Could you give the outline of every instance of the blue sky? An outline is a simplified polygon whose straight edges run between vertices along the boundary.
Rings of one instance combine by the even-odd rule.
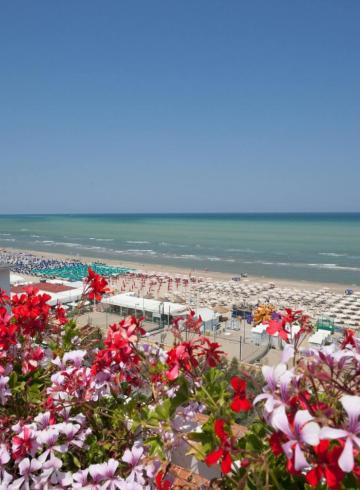
[[[0,18],[0,163],[1,175],[0,212],[166,212],[217,211],[221,212],[272,211],[360,211],[360,2],[319,0],[247,1],[184,0],[32,1],[7,0],[1,3]]]

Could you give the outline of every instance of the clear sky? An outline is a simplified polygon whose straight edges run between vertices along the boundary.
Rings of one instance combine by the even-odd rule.
[[[53,212],[322,211],[360,211],[360,2],[356,0],[162,0],[43,0],[3,0],[0,8],[0,212]]]

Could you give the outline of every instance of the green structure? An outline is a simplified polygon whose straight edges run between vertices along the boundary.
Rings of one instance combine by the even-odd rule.
[[[56,268],[51,268],[37,269],[33,271],[33,274],[44,277],[51,278],[60,278],[65,280],[74,281],[80,281],[87,276],[88,272],[88,265],[79,263],[70,263],[67,265]],[[111,266],[105,264],[97,263],[92,263],[91,268],[97,273],[105,277],[109,277],[114,276],[125,274],[131,271],[131,269],[119,267]]]
[[[328,317],[322,317],[317,320],[316,325],[317,330],[321,329],[322,330],[327,330],[331,332],[332,333],[334,333],[335,327],[334,320]]]

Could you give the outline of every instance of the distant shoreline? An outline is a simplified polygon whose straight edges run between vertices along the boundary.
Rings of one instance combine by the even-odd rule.
[[[2,247],[0,250],[11,252],[26,253],[30,253],[36,256],[51,258],[72,259],[80,260],[85,263],[95,262],[96,261],[111,265],[120,265],[131,269],[147,271],[154,271],[158,272],[185,275],[189,276],[190,274],[197,277],[212,278],[219,281],[228,281],[233,277],[239,275],[234,273],[220,272],[208,270],[195,269],[159,264],[135,262],[131,261],[110,259],[101,257],[72,254],[67,254],[52,252],[46,252],[28,249],[21,249],[10,247]],[[240,280],[244,282],[274,283],[279,287],[312,290],[318,290],[325,287],[335,292],[342,293],[345,289],[352,285],[327,282],[297,280],[273,278],[264,276],[256,276],[250,275],[246,278]]]

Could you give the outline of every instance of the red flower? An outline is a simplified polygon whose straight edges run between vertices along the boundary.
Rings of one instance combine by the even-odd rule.
[[[343,349],[348,345],[352,346],[353,347],[355,346],[355,342],[354,337],[356,333],[354,330],[350,329],[346,329],[345,331],[345,335],[340,347],[342,349]]]
[[[247,411],[251,409],[251,403],[246,397],[246,382],[239,377],[235,376],[231,378],[230,382],[234,391],[234,397],[230,406],[233,411],[238,412],[243,411]]]
[[[0,351],[7,351],[11,345],[16,345],[16,338],[15,334],[17,329],[17,325],[10,323],[10,316],[7,311],[7,310],[4,306],[0,306]]]
[[[225,421],[222,419],[216,419],[214,425],[215,433],[220,440],[220,447],[207,455],[205,459],[205,463],[209,466],[217,463],[221,458],[221,468],[222,472],[226,474],[230,472],[232,464],[232,459],[230,453],[232,446],[230,434],[229,436],[224,429]]]
[[[21,294],[21,296],[16,295],[12,297],[12,310],[16,325],[21,330],[23,335],[27,335],[34,336],[45,331],[48,325],[50,306],[46,303],[52,298],[47,294],[38,294],[38,289],[32,287],[28,287],[25,293]]]
[[[282,445],[286,440],[286,439],[282,433],[276,432],[270,436],[269,441],[270,446],[273,453],[276,456],[283,454],[283,450]]]
[[[44,358],[44,353],[41,347],[38,346],[37,348],[31,349],[26,350],[23,357],[22,370],[23,374],[27,374],[36,370],[38,366],[40,361]]]
[[[170,368],[166,371],[166,375],[169,380],[173,380],[177,378],[179,374],[181,368],[189,373],[199,365],[198,361],[196,358],[195,351],[198,347],[192,342],[182,342],[182,343],[171,349],[168,353],[167,363]]]
[[[10,298],[6,293],[6,291],[0,288],[0,305],[2,305],[9,304],[10,300]]]
[[[59,304],[58,304],[55,309],[55,316],[56,320],[61,324],[59,325],[65,325],[68,321],[64,308]]]
[[[266,332],[270,335],[274,335],[277,333],[283,340],[288,341],[288,333],[283,327],[287,324],[282,322],[284,321],[282,320],[283,321],[271,320],[268,323],[268,328],[267,326]]]
[[[25,426],[22,432],[12,438],[12,455],[15,460],[22,458],[28,454],[34,455],[37,449],[38,445],[36,441],[36,437],[34,432]]]
[[[157,490],[169,490],[171,487],[171,483],[168,479],[164,479],[164,473],[162,470],[158,472],[155,478],[155,482]]]
[[[319,445],[313,448],[316,455],[316,464],[306,475],[307,482],[314,488],[321,482],[323,478],[326,480],[326,484],[331,489],[338,489],[345,475],[338,465],[338,460],[343,449],[341,446],[335,446],[330,450],[330,442],[327,440],[322,440]]]
[[[89,266],[88,271],[88,275],[85,281],[85,285],[86,285],[84,293],[85,297],[86,296],[91,300],[101,301],[103,295],[109,291],[108,284],[106,279],[95,272]]]
[[[207,364],[211,367],[215,367],[220,363],[221,359],[221,357],[224,353],[224,351],[219,350],[220,344],[213,342],[212,342],[206,337],[201,337],[200,341],[206,345],[202,345],[202,351],[201,355],[205,356]]]

